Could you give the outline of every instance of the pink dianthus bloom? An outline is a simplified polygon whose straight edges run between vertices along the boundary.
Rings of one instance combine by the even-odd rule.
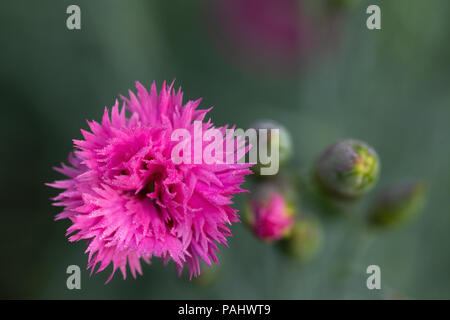
[[[281,239],[284,236],[291,230],[294,220],[292,208],[290,208],[285,199],[280,193],[274,192],[267,198],[262,201],[253,200],[251,203],[251,212],[250,223],[254,233],[259,238],[266,241],[272,241]]]
[[[159,96],[154,82],[149,93],[140,83],[136,81],[137,97],[131,90],[128,98],[122,97],[124,104],[120,111],[117,99],[110,115],[106,107],[101,123],[87,121],[92,132],[81,130],[84,140],[74,140],[75,151],[69,157],[70,167],[64,164],[55,170],[67,176],[66,180],[55,181],[48,186],[65,190],[53,199],[55,205],[64,207],[64,211],[56,216],[56,220],[68,218],[72,223],[67,232],[70,242],[87,239],[88,266],[92,273],[98,264],[97,273],[112,263],[113,270],[107,282],[111,279],[116,270],[120,269],[125,279],[127,262],[132,275],[142,274],[140,258],[149,263],[152,256],[162,258],[165,263],[173,260],[180,275],[185,262],[189,268],[191,277],[200,274],[199,257],[211,266],[211,260],[217,263],[218,243],[227,245],[227,237],[232,236],[228,225],[239,220],[236,210],[230,207],[233,195],[245,191],[239,187],[245,175],[250,174],[249,164],[234,162],[230,164],[174,164],[171,158],[172,149],[178,142],[171,139],[172,132],[176,129],[185,129],[192,133],[195,121],[201,121],[203,133],[214,128],[211,122],[202,122],[208,110],[197,110],[201,99],[187,102],[183,107],[181,88],[177,92],[164,82]],[[227,127],[218,128],[223,134]],[[209,144],[203,142],[203,149]]]

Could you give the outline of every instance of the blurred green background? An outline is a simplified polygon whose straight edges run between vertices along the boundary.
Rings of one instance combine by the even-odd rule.
[[[0,67],[1,143],[0,297],[67,299],[90,298],[197,299],[323,299],[450,298],[450,205],[450,147],[450,2],[446,0],[353,1],[352,5],[327,12],[310,6],[314,1],[297,1],[302,14],[315,23],[308,33],[316,44],[299,48],[311,52],[308,58],[264,55],[271,47],[270,32],[261,29],[262,46],[250,51],[226,37],[211,9],[215,2],[175,0],[170,1],[118,0],[37,1],[5,0],[0,3]],[[257,118],[271,118],[285,125],[292,132],[295,151],[292,166],[297,173],[308,174],[315,157],[329,144],[341,138],[353,137],[369,142],[378,152],[382,162],[381,178],[376,189],[402,179],[425,179],[429,188],[427,208],[418,219],[403,227],[369,236],[361,245],[360,217],[352,215],[337,219],[328,219],[316,213],[323,225],[325,238],[322,251],[314,261],[301,266],[288,260],[272,245],[261,243],[242,224],[235,224],[228,248],[221,247],[220,264],[214,274],[215,280],[208,284],[188,280],[186,272],[179,278],[172,264],[165,268],[158,259],[143,267],[144,275],[134,280],[130,275],[124,282],[118,273],[108,285],[103,285],[111,269],[89,278],[84,243],[70,244],[64,235],[69,221],[54,222],[53,217],[59,212],[48,199],[58,193],[43,184],[61,177],[51,168],[65,160],[72,147],[71,139],[80,138],[80,128],[87,128],[85,119],[100,119],[104,105],[111,106],[120,93],[125,95],[137,79],[148,87],[154,81],[174,80],[184,89],[186,99],[204,98],[202,107],[215,106],[210,116],[217,125],[232,123],[244,128]],[[382,31],[369,31],[366,27],[366,9],[369,4],[379,4],[382,12]],[[66,289],[66,267],[77,263],[82,269],[82,290]],[[366,285],[366,267],[372,264],[381,266],[382,290],[367,290]],[[82,30],[71,31],[66,28],[66,7],[71,4],[80,5]],[[239,196],[235,207],[241,208],[245,197]],[[250,13],[255,17],[261,13],[255,10]],[[243,26],[232,19],[231,25]]]

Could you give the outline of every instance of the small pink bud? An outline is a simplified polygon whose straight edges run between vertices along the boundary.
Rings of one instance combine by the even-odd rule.
[[[259,238],[265,241],[273,241],[281,239],[289,234],[294,221],[294,210],[293,206],[289,204],[283,195],[279,191],[268,188],[263,188],[263,190],[259,190],[251,200],[248,211],[248,221],[254,234]]]

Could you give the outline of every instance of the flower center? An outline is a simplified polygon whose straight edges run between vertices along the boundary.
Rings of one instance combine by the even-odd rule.
[[[155,191],[160,192],[160,188],[157,187],[160,183],[162,179],[162,173],[160,172],[155,172],[149,176],[148,181],[144,188],[143,188],[139,191],[137,195],[140,200],[147,198],[149,194],[155,193]],[[159,193],[155,196],[159,197]]]

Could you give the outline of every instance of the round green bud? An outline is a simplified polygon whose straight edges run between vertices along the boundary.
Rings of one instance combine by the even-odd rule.
[[[278,152],[279,162],[279,168],[283,167],[291,159],[293,151],[291,135],[285,127],[275,121],[269,120],[258,120],[250,127],[257,130],[257,139],[258,161],[256,165],[252,167],[253,171],[257,174],[260,174],[261,167],[271,167],[271,162],[263,164],[260,158],[260,153],[262,152],[271,157],[273,152]],[[261,134],[260,129],[267,129],[267,143],[265,146],[260,140]]]
[[[398,225],[411,219],[417,215],[423,209],[426,197],[426,186],[421,182],[410,182],[408,183],[401,183],[390,186],[380,192],[377,197],[374,204],[369,217],[370,224],[376,226],[389,226]]]
[[[329,147],[321,154],[316,163],[315,170],[315,177],[320,187],[329,194],[343,198],[350,199],[358,198],[368,192],[375,184],[378,178],[380,165],[378,156],[374,149],[369,146],[365,143],[357,140],[347,139],[335,143]]]
[[[283,251],[291,258],[303,262],[311,261],[319,252],[322,246],[323,238],[323,233],[320,224],[316,220],[309,218],[300,218],[295,222],[293,227],[289,236],[281,242]]]
[[[200,264],[200,268],[201,272],[200,273],[197,277],[193,278],[193,283],[194,283],[200,286],[210,286],[214,284],[218,279],[220,275],[219,265],[213,264],[210,266],[206,265],[205,261],[201,261]]]

